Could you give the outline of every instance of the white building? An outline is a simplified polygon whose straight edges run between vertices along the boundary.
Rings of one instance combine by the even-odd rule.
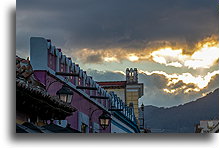
[[[202,120],[198,126],[197,124],[196,131],[196,132],[201,133],[218,133],[219,131],[219,120]]]
[[[124,102],[113,92],[110,92],[111,98],[111,108],[113,109],[111,113],[112,114],[111,127],[111,133],[138,133],[140,132],[138,127],[134,112],[133,104],[131,104],[128,106],[126,106]],[[120,109],[122,111],[117,111]]]

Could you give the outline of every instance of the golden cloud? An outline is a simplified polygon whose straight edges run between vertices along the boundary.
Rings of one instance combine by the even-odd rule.
[[[219,58],[219,46],[218,37],[214,36],[213,36],[206,38],[196,44],[194,49],[192,50],[188,50],[185,46],[182,48],[178,47],[174,47],[169,44],[169,45],[165,47],[155,48],[152,47],[143,49],[124,49],[120,48],[110,49],[100,49],[96,50],[92,49],[83,49],[75,53],[76,57],[85,63],[93,63],[114,62],[118,62],[118,63],[124,60],[127,60],[132,62],[136,62],[148,60],[161,64],[168,66],[179,67],[185,67],[194,69],[203,68],[209,68],[214,65],[215,65]]]
[[[174,49],[171,47],[162,48],[152,52],[151,55],[153,61],[158,63],[163,64],[167,66],[182,67],[186,67],[195,69],[200,68],[209,68],[215,64],[218,61],[219,57],[219,44],[218,39],[216,36],[212,36],[207,38],[202,41],[198,42],[196,45],[195,50],[191,55],[185,54],[184,53],[185,49]]]
[[[78,57],[82,62],[87,63],[95,63],[112,62],[118,62],[118,63],[122,61],[123,60],[128,60],[134,62],[136,62],[144,60],[149,59],[150,56],[149,55],[147,50],[146,49],[142,50],[128,50],[119,48],[116,48],[112,49],[101,49],[97,50],[91,49],[83,49],[75,53],[76,57]],[[96,57],[94,56],[98,56],[99,59],[101,59],[101,60],[97,60],[93,59],[92,61],[87,59],[90,59],[90,57]],[[146,55],[143,55],[144,54]]]
[[[167,72],[159,71],[155,71],[151,72],[139,70],[139,73],[142,73],[146,75],[151,75],[156,74],[164,76],[167,80],[167,84],[166,85],[164,89],[163,87],[163,92],[164,92],[177,95],[177,94],[182,93],[187,94],[185,93],[198,92],[206,88],[214,76],[219,75],[219,70],[214,71],[212,72],[208,72],[206,75],[202,76],[201,75],[193,76],[193,75],[189,73],[175,74],[177,73],[169,74],[165,73]]]

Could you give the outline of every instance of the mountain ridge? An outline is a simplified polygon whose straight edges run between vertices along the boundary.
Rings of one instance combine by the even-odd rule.
[[[200,120],[206,120],[219,119],[219,88],[210,93],[203,97],[191,102],[180,105],[167,108],[162,107],[158,107],[150,105],[144,107],[144,117],[145,127],[151,129],[153,133],[153,129],[160,129],[160,131],[165,132],[181,133],[185,132],[186,133],[190,133],[194,132],[195,125],[199,123]]]

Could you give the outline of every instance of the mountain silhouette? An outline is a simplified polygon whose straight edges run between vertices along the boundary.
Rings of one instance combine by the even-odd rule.
[[[145,127],[151,129],[152,132],[163,132],[170,133],[193,133],[195,129],[195,125],[199,123],[201,119],[202,120],[208,120],[219,119],[219,88],[214,91],[214,92],[210,93],[203,97],[191,102],[181,105],[168,108],[151,106],[153,105],[143,107],[145,108],[144,109],[144,119]]]

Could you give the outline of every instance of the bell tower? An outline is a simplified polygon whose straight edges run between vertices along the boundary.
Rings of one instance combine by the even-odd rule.
[[[138,73],[137,68],[131,68],[127,68],[126,71],[126,99],[125,101],[127,105],[131,103],[133,104],[135,116],[137,120],[138,124],[139,124],[138,118],[139,114],[138,105],[138,100],[142,95],[143,97],[143,83],[138,83]]]
[[[129,69],[128,67],[126,70],[126,78],[127,84],[137,84],[138,82],[138,75],[137,68],[132,69],[132,68]]]
[[[111,82],[113,81],[105,82],[101,82],[97,83],[100,84],[102,88],[103,87],[108,91],[113,91],[124,101],[127,106],[131,105],[134,111],[135,116],[138,124],[139,125],[138,117],[139,115],[138,99],[143,96],[144,85],[143,84],[138,82],[138,72],[137,68],[127,68],[126,71],[126,80],[124,81],[117,81]]]

